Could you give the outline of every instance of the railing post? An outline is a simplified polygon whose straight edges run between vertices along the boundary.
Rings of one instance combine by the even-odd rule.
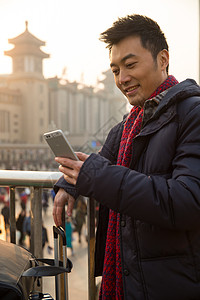
[[[11,243],[15,243],[16,245],[16,227],[15,210],[15,187],[10,187],[9,191],[10,193],[10,223],[10,241]]]
[[[88,203],[87,207],[88,223],[88,299],[91,300],[95,300],[96,293],[96,289],[94,273],[94,266],[95,266],[94,262],[95,242],[95,201],[94,199],[90,199],[88,198],[87,204]]]
[[[31,239],[31,246],[30,244],[31,251],[36,257],[41,258],[42,256],[42,189],[34,186],[34,190],[31,191]]]

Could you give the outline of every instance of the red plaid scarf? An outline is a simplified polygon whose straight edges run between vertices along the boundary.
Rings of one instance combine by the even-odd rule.
[[[110,209],[105,253],[103,274],[101,288],[99,296],[99,300],[120,300],[124,299],[123,293],[122,270],[121,266],[120,243],[120,213],[115,212]],[[122,165],[128,168],[131,160],[132,148],[132,141],[135,136],[140,132],[142,124],[143,109],[137,106],[132,108],[124,126],[118,156],[117,165]],[[178,83],[178,82],[173,76],[169,76],[156,90],[149,99],[153,98],[160,93]]]

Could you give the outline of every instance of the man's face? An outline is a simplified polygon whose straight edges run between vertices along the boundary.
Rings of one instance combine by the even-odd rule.
[[[114,75],[116,85],[122,92],[127,98],[131,105],[137,105],[142,107],[146,99],[148,99],[151,95],[162,82],[164,82],[167,77],[166,67],[167,67],[169,58],[167,50],[162,50],[158,55],[156,61],[154,60],[150,51],[144,48],[141,44],[140,37],[131,36],[122,40],[117,44],[113,45],[110,54],[110,62],[111,69]]]

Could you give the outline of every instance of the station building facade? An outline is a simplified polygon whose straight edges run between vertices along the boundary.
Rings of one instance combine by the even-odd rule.
[[[52,163],[53,157],[43,138],[43,133],[51,130],[62,129],[68,138],[75,150],[89,153],[98,151],[102,145],[108,132],[112,126],[119,122],[127,111],[127,102],[123,96],[117,89],[114,82],[113,76],[110,70],[106,71],[102,73],[104,79],[100,80],[101,88],[89,86],[76,82],[71,82],[66,79],[56,77],[52,78],[44,78],[43,71],[43,59],[48,59],[51,57],[40,48],[45,46],[45,42],[34,36],[28,29],[28,22],[26,22],[25,31],[16,37],[8,40],[13,46],[12,49],[4,52],[4,54],[12,58],[12,74],[0,74],[0,169],[26,169],[39,170],[52,169],[56,166]]]

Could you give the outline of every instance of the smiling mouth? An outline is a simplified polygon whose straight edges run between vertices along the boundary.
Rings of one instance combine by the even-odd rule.
[[[131,87],[126,89],[125,91],[127,94],[130,93],[135,90],[140,86],[138,85]]]

